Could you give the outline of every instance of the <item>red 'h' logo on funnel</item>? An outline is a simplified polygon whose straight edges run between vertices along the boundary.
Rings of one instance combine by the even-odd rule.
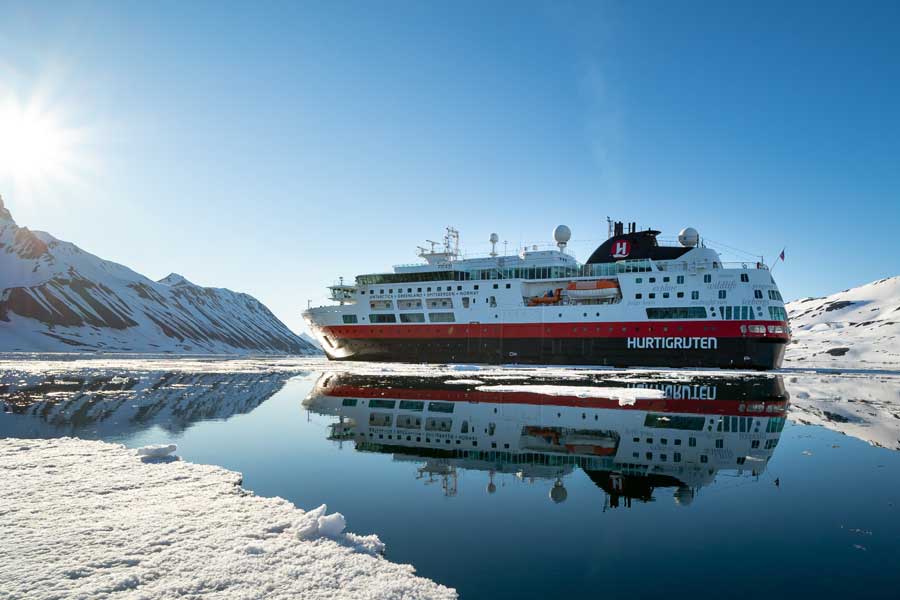
[[[625,240],[619,240],[614,242],[612,254],[613,257],[618,258],[627,257],[630,253],[630,245],[629,241]]]

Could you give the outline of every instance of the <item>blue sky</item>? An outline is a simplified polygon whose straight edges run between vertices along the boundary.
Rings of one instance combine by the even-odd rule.
[[[900,2],[617,2],[555,3],[459,2],[228,2],[0,2],[0,97],[43,108],[72,141],[67,161],[23,182],[0,166],[0,190],[18,222],[53,234],[157,279],[175,270],[195,282],[253,293],[296,330],[308,298],[319,303],[332,280],[415,260],[415,246],[455,224],[467,252],[486,251],[493,230],[511,245],[548,242],[554,225],[566,222],[573,230],[572,250],[583,260],[606,235],[606,215],[675,233],[689,224],[709,238],[771,259],[786,245],[788,260],[774,271],[786,298],[822,295],[900,272]]]

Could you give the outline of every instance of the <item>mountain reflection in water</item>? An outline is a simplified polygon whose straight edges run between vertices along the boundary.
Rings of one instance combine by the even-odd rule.
[[[487,493],[496,494],[495,474],[513,474],[522,480],[547,482],[550,500],[557,503],[567,500],[566,478],[580,468],[606,495],[604,507],[631,506],[633,501],[651,502],[663,487],[670,490],[679,506],[689,504],[700,489],[711,484],[721,470],[743,477],[757,477],[764,472],[784,428],[788,399],[781,376],[721,377],[653,377],[625,375],[607,379],[553,381],[531,378],[526,385],[492,385],[480,380],[365,376],[346,373],[322,375],[303,405],[312,412],[339,418],[330,427],[329,440],[352,443],[358,452],[391,454],[396,461],[416,461],[418,477],[439,484],[448,497],[459,493],[459,471],[470,470],[488,472]]]
[[[248,414],[281,389],[295,373],[275,372],[252,373],[123,371],[112,374],[105,371],[93,372],[86,370],[32,380],[27,378],[0,384],[0,400],[5,411],[20,418],[0,419],[0,436],[27,437],[57,437],[68,435],[91,439],[118,439],[157,427],[170,434],[180,434],[192,425],[201,421],[222,420],[237,414]]]

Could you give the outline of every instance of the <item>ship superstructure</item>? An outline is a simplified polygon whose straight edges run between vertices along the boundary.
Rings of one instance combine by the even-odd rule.
[[[464,258],[459,254],[459,232],[449,227],[442,245],[432,241],[430,248],[420,248],[421,263],[395,266],[393,272],[358,275],[353,284],[340,283],[329,288],[336,305],[311,308],[303,316],[330,359],[414,362],[472,362],[605,365],[618,366],[686,366],[766,369],[779,368],[790,333],[783,299],[767,266],[761,261],[725,264],[714,249],[706,247],[694,228],[682,230],[678,245],[662,245],[655,229],[639,230],[635,223],[612,222],[609,237],[582,265],[565,250],[572,232],[564,225],[554,231],[557,249],[526,249],[512,256],[496,253],[497,234],[490,236],[495,250],[485,257]]]

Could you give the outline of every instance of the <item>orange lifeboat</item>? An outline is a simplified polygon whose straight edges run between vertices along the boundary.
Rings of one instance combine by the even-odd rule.
[[[562,288],[557,288],[552,293],[548,293],[548,295],[544,296],[533,297],[529,299],[528,306],[536,306],[550,304],[558,304],[561,300]]]
[[[567,293],[570,297],[577,298],[605,298],[617,296],[620,292],[619,284],[617,280],[603,279],[598,280],[576,281],[570,282],[567,286]]]

